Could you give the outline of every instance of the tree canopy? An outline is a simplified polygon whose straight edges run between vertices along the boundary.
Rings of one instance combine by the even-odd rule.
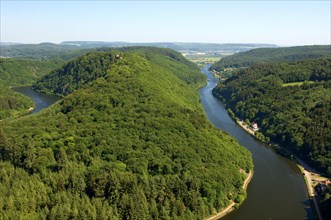
[[[240,201],[245,197],[245,192],[241,188],[247,173],[253,168],[251,154],[228,135],[214,128],[206,119],[195,88],[205,81],[198,69],[175,52],[159,49],[137,48],[120,51],[97,52],[85,55],[70,62],[46,76],[34,86],[40,90],[58,93],[66,96],[52,106],[36,114],[1,122],[0,137],[0,202],[1,218],[98,219],[201,219],[227,206],[231,200]],[[68,83],[67,90],[62,90],[64,83]],[[53,85],[47,83],[48,80],[54,81]],[[115,58],[119,52],[121,58]]]
[[[264,136],[269,139],[295,152],[313,166],[327,175],[331,177],[331,63],[331,57],[321,59],[300,61],[292,63],[279,63],[256,65],[242,70],[219,85],[213,90],[213,94],[224,101],[233,112],[237,116],[243,119],[247,119],[251,122],[257,122]]]

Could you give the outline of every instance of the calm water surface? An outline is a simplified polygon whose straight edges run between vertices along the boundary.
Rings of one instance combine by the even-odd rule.
[[[218,82],[208,70],[210,65],[206,65],[201,71],[208,77],[208,84],[200,90],[200,98],[206,114],[210,121],[218,128],[228,133],[237,140],[240,144],[248,149],[252,152],[254,167],[254,175],[252,180],[249,185],[247,190],[248,196],[244,203],[239,208],[223,218],[225,220],[257,220],[261,219],[268,220],[281,219],[288,220],[313,219],[312,212],[304,180],[299,170],[293,162],[277,154],[269,147],[257,141],[247,133],[231,119],[221,102],[212,95],[212,90]]]
[[[61,98],[58,97],[53,95],[45,94],[38,93],[32,90],[31,86],[23,86],[21,87],[14,87],[13,90],[22,94],[29,97],[35,104],[35,109],[30,113],[36,113],[49,106],[54,103]]]

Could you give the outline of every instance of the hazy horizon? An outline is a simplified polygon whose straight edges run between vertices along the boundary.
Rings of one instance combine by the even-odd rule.
[[[13,1],[1,0],[1,42],[34,43],[48,42],[57,44],[66,41],[90,41],[113,42],[146,43],[174,42],[232,44],[275,44],[279,46],[318,45],[331,45],[330,14],[330,1],[203,1],[49,1],[45,2],[39,1]]]

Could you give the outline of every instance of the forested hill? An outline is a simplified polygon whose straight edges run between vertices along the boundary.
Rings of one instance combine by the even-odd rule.
[[[62,60],[23,60],[12,58],[0,58],[0,79],[8,86],[18,86],[31,84],[45,75],[49,73],[53,70],[62,66],[65,62]]]
[[[210,69],[212,70],[221,71],[227,68],[232,68],[247,67],[256,64],[268,63],[277,62],[291,62],[308,59],[313,59],[331,56],[331,45],[317,45],[315,46],[301,46],[293,47],[271,48],[261,48],[239,53],[223,58],[219,61],[213,64]]]
[[[62,76],[81,69],[89,70],[90,75],[99,76],[80,86],[49,108],[33,115],[14,120],[1,122],[0,137],[0,200],[1,218],[17,219],[21,218],[38,219],[74,218],[81,219],[167,219],[202,219],[227,206],[231,200],[241,202],[245,195],[241,187],[248,173],[252,168],[251,154],[228,135],[211,126],[204,114],[196,90],[187,82],[181,79],[182,74],[190,74],[191,66],[166,55],[146,50],[145,56],[133,51],[120,52],[122,59],[113,60],[114,52],[99,52],[81,57],[82,62],[77,61],[69,64],[63,69]],[[97,60],[104,63],[97,67],[93,66]],[[105,71],[100,76],[97,71]]]
[[[264,135],[267,140],[271,140],[295,152],[315,167],[331,176],[331,63],[331,57],[322,59],[301,61],[293,63],[288,63],[266,64],[253,66],[242,70],[238,73],[217,86],[212,93],[217,97],[224,100],[228,107],[233,111],[235,115],[245,120],[247,119],[251,122],[257,122],[263,134],[259,136],[263,138]]]
[[[91,52],[70,61],[65,65],[63,67],[53,71],[49,74],[45,76],[32,86],[36,91],[64,95],[68,94],[79,88],[83,85],[107,74],[107,70],[117,61],[123,59],[123,53],[132,51],[144,57],[148,60],[156,64],[161,68],[166,68],[171,71],[181,79],[189,84],[196,87],[200,86],[204,83],[205,77],[199,71],[195,65],[187,60],[179,53],[170,49],[165,49],[145,47],[131,47],[127,48],[123,48],[109,53],[110,49],[99,49],[99,53]]]

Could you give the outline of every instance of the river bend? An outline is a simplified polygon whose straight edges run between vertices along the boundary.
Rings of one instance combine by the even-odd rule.
[[[225,220],[256,220],[291,219],[295,220],[304,219],[313,219],[312,210],[304,180],[300,171],[293,162],[275,153],[273,149],[258,141],[253,138],[231,119],[221,101],[220,101],[212,95],[212,90],[217,84],[217,80],[213,77],[212,73],[207,70],[211,65],[206,65],[201,70],[208,78],[207,85],[199,90],[201,100],[206,115],[213,125],[226,132],[236,139],[240,144],[248,149],[252,152],[254,167],[254,175],[252,180],[248,187],[247,191],[248,197],[240,207],[223,218]]]

